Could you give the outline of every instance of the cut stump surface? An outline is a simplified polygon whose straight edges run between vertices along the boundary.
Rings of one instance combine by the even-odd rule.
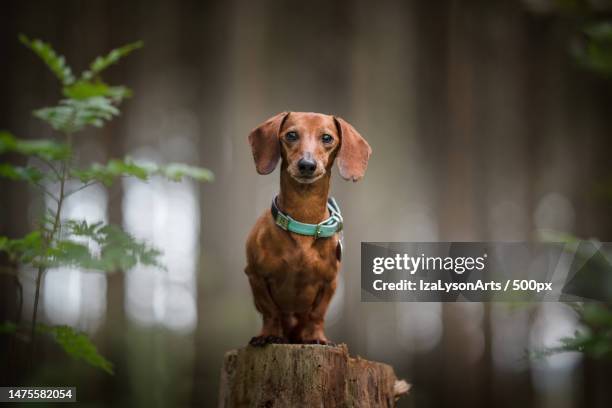
[[[264,347],[248,347],[226,353],[221,376],[219,408],[227,408],[260,407],[264,408],[289,407],[357,407],[364,408],[393,407],[400,396],[408,393],[410,385],[396,378],[393,368],[386,364],[350,357],[345,344],[335,347],[315,345],[280,345],[272,344]]]

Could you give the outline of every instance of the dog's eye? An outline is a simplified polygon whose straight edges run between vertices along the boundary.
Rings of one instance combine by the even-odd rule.
[[[323,134],[321,138],[322,142],[326,144],[332,143],[333,141],[333,137],[331,135],[327,134]]]
[[[296,132],[292,131],[287,133],[286,133],[285,137],[287,141],[292,142],[298,140],[298,135]]]

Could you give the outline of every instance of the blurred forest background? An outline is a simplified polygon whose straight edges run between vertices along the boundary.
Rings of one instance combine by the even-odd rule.
[[[266,177],[256,175],[247,140],[249,129],[281,110],[315,111],[342,115],[366,137],[374,151],[365,180],[356,184],[345,183],[335,174],[332,189],[345,214],[346,253],[339,288],[327,318],[329,338],[349,345],[351,353],[392,364],[399,375],[415,385],[400,407],[612,407],[612,364],[571,353],[530,361],[524,351],[551,345],[580,326],[576,316],[567,305],[552,303],[513,308],[503,304],[360,303],[359,251],[361,241],[531,240],[541,228],[612,241],[609,190],[601,187],[612,178],[612,90],[609,76],[586,68],[573,56],[584,40],[583,24],[611,17],[608,1],[537,0],[404,2],[355,0],[294,2],[269,1],[109,1],[4,1],[0,18],[0,127],[23,137],[51,137],[50,131],[29,113],[58,99],[59,88],[51,75],[17,40],[18,32],[48,41],[78,70],[98,54],[129,41],[144,40],[145,48],[107,72],[107,79],[132,87],[135,96],[124,104],[123,115],[92,137],[80,136],[76,145],[84,159],[101,162],[127,154],[160,162],[178,161],[210,168],[217,178],[213,184],[175,183],[155,179],[146,184],[127,180],[108,189],[97,187],[72,196],[66,204],[69,215],[116,223],[163,249],[167,273],[140,266],[123,274],[104,275],[65,268],[48,271],[44,279],[41,310],[44,322],[70,324],[91,334],[101,353],[115,363],[114,377],[66,358],[54,344],[40,344],[40,365],[24,379],[28,383],[78,386],[78,399],[88,406],[215,406],[223,352],[244,345],[260,328],[244,269],[244,243],[249,229],[278,189],[278,171]],[[0,180],[0,234],[17,238],[30,230],[35,192],[21,184]],[[0,322],[14,315],[16,293],[12,281],[0,277]],[[17,374],[3,367],[10,356],[6,337],[0,338],[0,385],[13,385]],[[26,300],[32,300],[31,270],[21,271]],[[25,303],[25,317],[33,305]]]

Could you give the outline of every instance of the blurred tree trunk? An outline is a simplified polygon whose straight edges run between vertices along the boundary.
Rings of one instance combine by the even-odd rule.
[[[25,3],[11,2],[4,5],[0,25],[0,49],[6,57],[4,63],[0,64],[0,77],[3,83],[0,101],[0,129],[9,131],[20,138],[40,138],[49,133],[42,124],[31,125],[31,110],[36,106],[33,101],[41,102],[48,99],[56,90],[51,82],[41,83],[37,80],[42,70],[40,65],[31,62],[36,58],[28,59],[7,57],[11,55],[29,54],[17,39],[27,14],[28,7]],[[32,230],[31,216],[42,207],[42,199],[36,190],[29,187],[26,183],[0,178],[0,235],[18,239]],[[19,320],[26,324],[30,321],[33,299],[33,282],[27,269],[22,267],[19,276],[21,290],[21,315],[17,317],[20,301],[18,287],[12,277],[0,274],[0,322]],[[0,379],[3,384],[19,384],[32,374],[30,363],[30,345],[26,338],[2,335],[0,339]],[[43,32],[53,32],[58,17],[50,15],[36,27]],[[1,160],[13,160],[21,165],[26,164],[22,155],[8,156]],[[5,266],[6,259],[0,254],[0,266]],[[29,87],[23,84],[35,84],[37,86]]]

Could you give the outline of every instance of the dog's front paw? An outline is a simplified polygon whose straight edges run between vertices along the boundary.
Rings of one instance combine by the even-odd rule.
[[[250,340],[249,345],[256,347],[262,347],[268,344],[287,344],[288,340],[285,338],[277,336],[267,335],[269,336],[258,336],[254,337]]]
[[[256,347],[262,347],[266,345],[266,336],[255,336],[254,338],[253,336],[249,342],[249,345]]]
[[[288,342],[288,340],[286,338],[277,336],[266,336],[266,338],[265,339],[267,344],[287,344]]]

